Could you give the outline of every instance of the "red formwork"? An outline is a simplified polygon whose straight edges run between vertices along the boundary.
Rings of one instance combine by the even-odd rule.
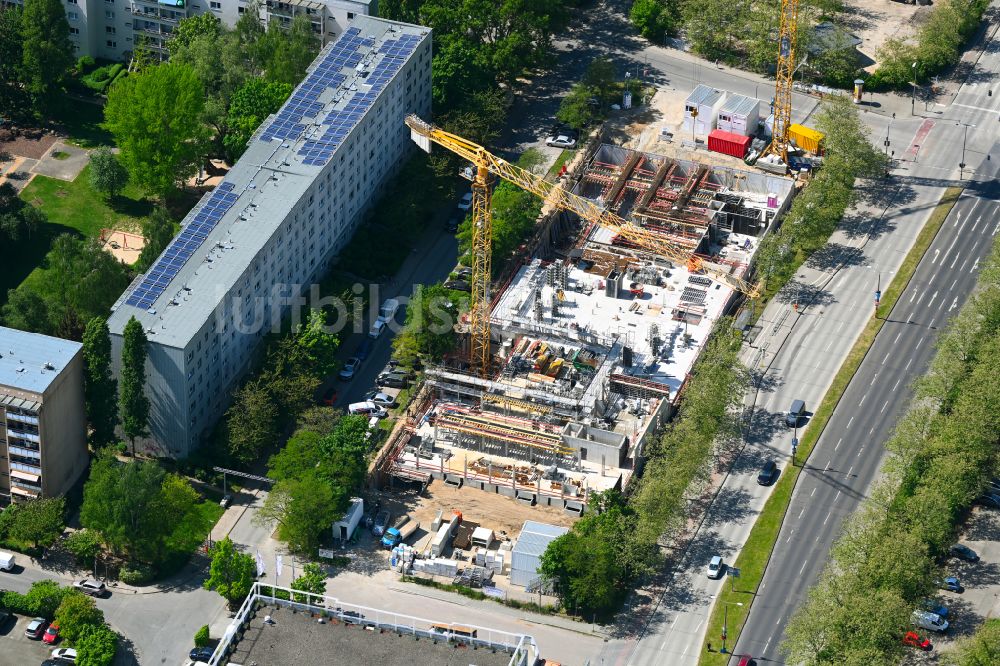
[[[716,129],[711,132],[708,136],[708,150],[718,152],[739,158],[743,158],[747,154],[752,138]]]

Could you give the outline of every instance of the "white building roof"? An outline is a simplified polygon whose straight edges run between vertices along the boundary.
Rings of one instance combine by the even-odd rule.
[[[757,109],[760,101],[750,97],[734,94],[728,97],[726,101],[720,109],[718,113],[728,113],[734,115],[746,117],[753,114]]]
[[[560,536],[569,532],[568,528],[532,521],[525,521],[517,541],[512,551],[513,554],[526,555],[539,557],[543,554],[550,543]]]
[[[31,333],[0,326],[0,385],[41,394],[81,350],[82,344],[77,342],[35,333]]]
[[[726,94],[721,90],[713,88],[704,84],[699,84],[686,99],[687,106],[707,105],[712,106]]]

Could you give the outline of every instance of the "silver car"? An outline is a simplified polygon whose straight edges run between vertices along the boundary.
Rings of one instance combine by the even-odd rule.
[[[710,561],[707,567],[707,576],[711,579],[717,579],[721,577],[723,573],[724,567],[723,561],[721,556],[713,556]]]
[[[74,582],[74,587],[75,587],[84,593],[96,597],[102,597],[106,593],[107,589],[103,582],[90,578]]]

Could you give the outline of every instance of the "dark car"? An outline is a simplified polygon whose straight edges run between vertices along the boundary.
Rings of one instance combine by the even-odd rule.
[[[458,291],[471,292],[471,284],[464,280],[448,280],[443,285],[445,288]]]
[[[321,398],[320,402],[324,405],[333,406],[339,397],[339,393],[337,389],[333,387],[331,387],[324,392]]]
[[[980,558],[976,552],[967,546],[960,544],[955,544],[948,549],[950,555],[962,560],[970,562],[978,562]]]
[[[777,477],[778,471],[776,464],[773,460],[768,460],[763,466],[758,474],[757,483],[764,486],[769,485],[774,482],[775,478]]]
[[[458,231],[460,224],[460,220],[457,218],[450,218],[445,227],[447,232],[451,233],[455,233]]]
[[[958,593],[962,591],[963,589],[958,578],[954,577],[947,577],[937,583],[939,588]]]
[[[207,647],[196,647],[190,651],[189,657],[192,661],[208,663],[214,651],[213,648]]]

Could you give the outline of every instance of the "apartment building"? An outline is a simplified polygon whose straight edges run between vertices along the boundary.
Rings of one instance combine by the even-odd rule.
[[[287,28],[296,14],[309,15],[314,30],[324,46],[336,40],[355,17],[376,14],[378,0],[292,0],[288,1],[264,0],[254,3],[243,0],[63,0],[70,29],[70,37],[79,56],[87,55],[112,60],[127,61],[131,56],[136,40],[143,38],[150,49],[163,58],[167,57],[166,42],[181,19],[207,12],[215,14],[225,25],[234,26],[242,15],[256,6],[261,22],[265,25],[274,23]],[[0,0],[0,6],[23,4],[23,0]]]
[[[0,502],[62,495],[74,485],[86,469],[88,461],[83,385],[83,357],[80,343],[0,326]]]
[[[243,156],[214,191],[206,195],[184,220],[180,233],[145,275],[139,276],[116,303],[109,321],[114,359],[119,359],[124,327],[133,316],[141,322],[148,336],[147,394],[151,401],[150,436],[141,446],[156,454],[183,458],[196,446],[227,408],[234,387],[247,370],[256,346],[305,291],[325,272],[353,234],[364,215],[412,149],[404,119],[408,113],[429,114],[431,103],[431,34],[428,28],[357,16],[342,36],[322,51],[285,105],[261,125]]]

